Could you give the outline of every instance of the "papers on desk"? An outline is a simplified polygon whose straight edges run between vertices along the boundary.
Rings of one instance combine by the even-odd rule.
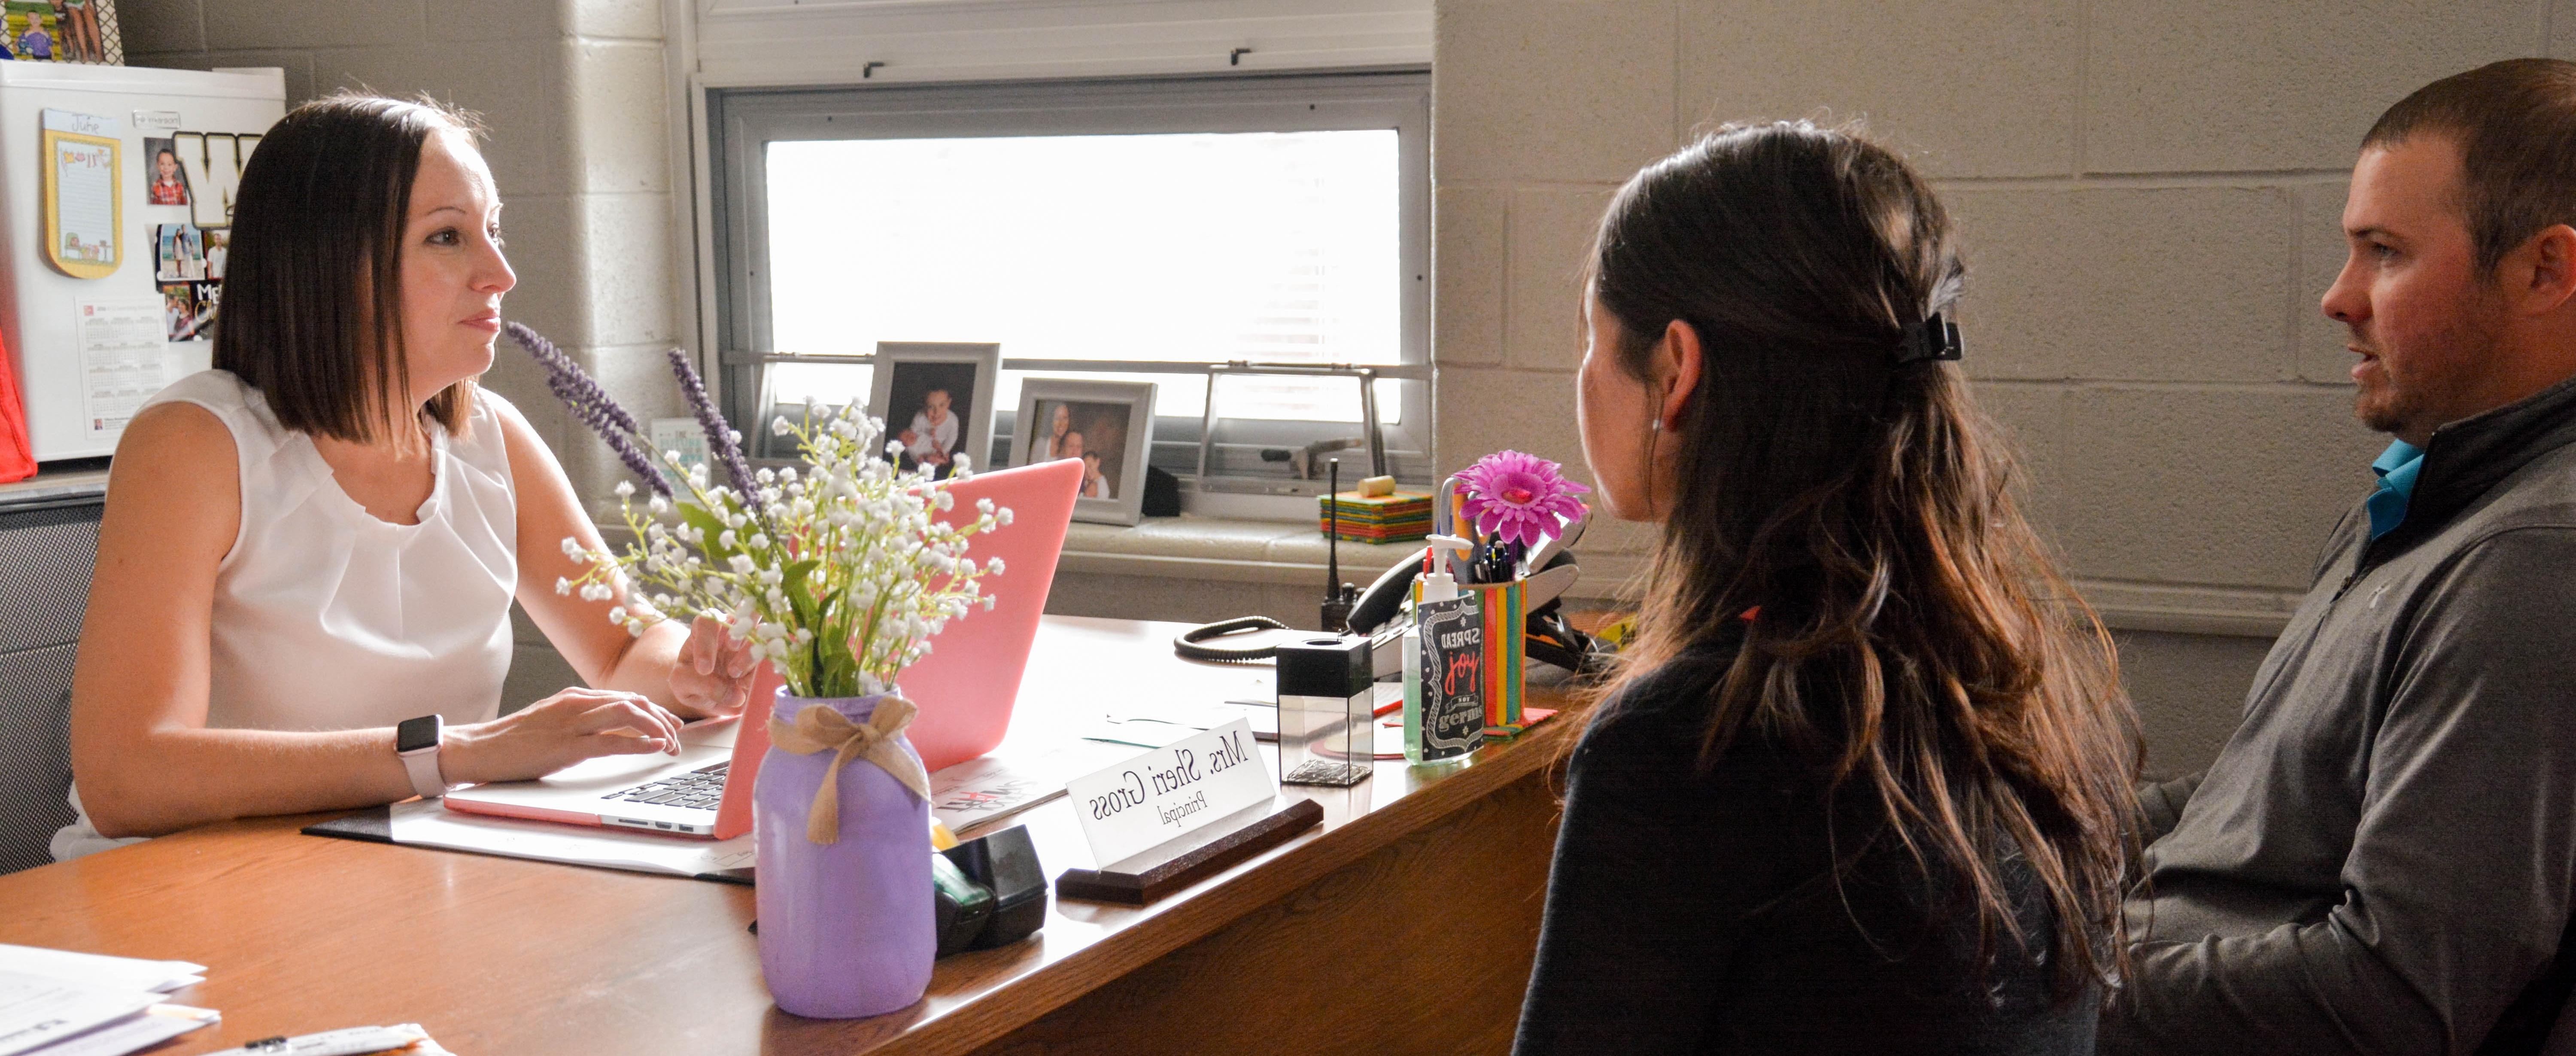
[[[1215,704],[1140,704],[1118,713],[1105,715],[1082,730],[1080,736],[1093,741],[1145,748],[1160,748],[1233,721],[1245,721],[1259,741],[1277,742],[1280,719],[1275,702],[1229,700]],[[1381,720],[1373,736],[1375,757],[1382,760],[1403,758],[1402,717],[1389,713],[1402,704],[1402,685],[1394,682],[1378,682],[1373,688],[1375,706]]]
[[[28,1056],[126,1056],[219,1021],[221,1016],[213,1010],[170,1004],[155,1004],[139,1013],[32,1051]]]
[[[1103,717],[1081,733],[1084,738],[1148,748],[1161,748],[1189,735],[1210,730],[1236,720],[1245,721],[1259,740],[1274,741],[1278,738],[1278,713],[1275,701],[1237,699],[1214,703],[1171,704],[1141,703]],[[1373,685],[1374,703],[1381,714],[1402,701],[1402,684],[1382,681]]]
[[[221,1018],[213,1011],[163,1003],[163,992],[203,981],[203,966],[186,962],[139,960],[31,947],[0,945],[0,1056],[123,1056],[215,1022]]]
[[[434,800],[414,800],[389,807],[390,837],[396,843],[649,873],[706,878],[747,877],[754,860],[753,837],[748,834],[724,841],[692,839],[611,828],[514,819],[449,811]]]
[[[1065,794],[1067,782],[1133,753],[1130,748],[1094,740],[1079,740],[1047,751],[1032,753],[997,753],[956,764],[930,775],[932,815],[962,838],[970,828],[988,825]],[[1180,730],[1180,736],[1197,731]]]
[[[1184,738],[1236,721],[1245,721],[1252,732],[1262,740],[1276,740],[1278,728],[1276,704],[1250,701],[1228,701],[1214,704],[1140,704],[1125,711],[1106,715],[1080,733],[1086,739],[1145,748],[1161,748]]]
[[[23,946],[0,944],[0,972],[18,973],[108,989],[146,991],[165,993],[204,981],[205,966],[183,961],[145,960]]]
[[[752,835],[725,841],[707,841],[613,828],[516,819],[449,811],[437,802],[423,800],[392,805],[377,822],[362,814],[306,828],[306,833],[718,881],[751,883],[755,856]],[[952,766],[930,775],[933,814],[959,836],[1063,795],[1067,780],[1134,753],[1129,747],[1079,740],[1044,751],[992,755]]]
[[[139,1012],[159,1002],[159,995],[146,991],[105,989],[30,975],[0,972],[0,1056],[15,1056]]]

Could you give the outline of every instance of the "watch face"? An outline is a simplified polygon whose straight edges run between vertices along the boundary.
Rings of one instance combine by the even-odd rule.
[[[397,728],[397,753],[407,753],[426,750],[437,746],[440,738],[441,716],[435,714],[402,721]]]

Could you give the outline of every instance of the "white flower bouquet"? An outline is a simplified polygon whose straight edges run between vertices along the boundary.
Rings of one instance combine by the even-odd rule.
[[[587,550],[567,537],[564,552],[589,568],[577,579],[558,580],[557,591],[602,601],[625,596],[608,617],[635,635],[667,614],[713,617],[775,667],[791,695],[810,698],[854,697],[894,692],[898,673],[931,652],[930,638],[977,605],[993,607],[981,580],[1005,572],[999,557],[980,563],[967,555],[972,537],[1011,523],[1012,512],[982,499],[971,518],[945,517],[955,506],[947,484],[924,470],[900,471],[888,461],[900,445],[884,441],[883,423],[850,406],[836,411],[810,406],[801,424],[780,418],[773,430],[795,437],[809,469],[747,472],[736,433],[726,428],[684,356],[673,350],[672,365],[731,483],[714,485],[704,463],[682,470],[676,451],[660,455],[672,472],[644,475],[650,494],[639,512],[633,482],[617,485],[622,515],[637,540],[621,552]],[[642,433],[577,367],[532,332],[512,323],[513,336],[550,370],[557,394],[640,472]],[[959,456],[952,480],[969,476],[969,461]]]

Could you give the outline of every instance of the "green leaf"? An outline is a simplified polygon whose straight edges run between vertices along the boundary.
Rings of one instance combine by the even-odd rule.
[[[705,534],[700,547],[711,563],[721,564],[735,552],[735,548],[723,546],[720,542],[721,535],[728,530],[728,526],[710,511],[696,504],[680,504],[676,510],[685,523]]]
[[[784,590],[798,618],[797,626],[813,628],[820,624],[820,607],[812,595],[809,580],[810,574],[820,563],[819,559],[806,559],[790,563],[784,570]]]

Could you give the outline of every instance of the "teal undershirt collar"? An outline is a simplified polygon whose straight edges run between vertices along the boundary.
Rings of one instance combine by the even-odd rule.
[[[2365,501],[2371,522],[2371,538],[2375,540],[2402,525],[2422,464],[2423,450],[2402,440],[2395,440],[2371,465],[2378,478],[2377,490]]]

